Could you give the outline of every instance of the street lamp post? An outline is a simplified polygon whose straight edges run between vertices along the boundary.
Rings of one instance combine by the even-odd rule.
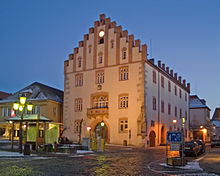
[[[20,113],[21,121],[20,119],[19,134],[19,152],[22,153],[22,132],[23,118],[24,110],[26,107],[28,111],[32,111],[33,105],[31,103],[27,103],[26,101],[26,97],[22,95],[19,99],[19,102],[17,102],[13,103],[13,109],[15,110],[19,110],[21,114]]]

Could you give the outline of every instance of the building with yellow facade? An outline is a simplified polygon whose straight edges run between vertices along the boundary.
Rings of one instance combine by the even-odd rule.
[[[89,33],[84,35],[83,39],[74,50],[73,54],[69,54],[69,59],[64,62],[64,74],[65,78],[64,85],[64,135],[73,141],[79,141],[79,138],[95,136],[100,136],[105,139],[107,143],[142,146],[154,146],[166,143],[166,132],[170,130],[181,130],[183,125],[183,117],[185,121],[184,127],[187,138],[189,134],[188,129],[189,101],[190,85],[179,76],[159,61],[157,65],[154,63],[154,59],[147,59],[147,47],[144,43],[142,46],[140,40],[135,40],[133,35],[128,35],[128,31],[124,30],[109,18],[102,14],[99,20],[94,22],[94,27],[89,28]],[[173,124],[173,119],[177,120],[177,124]]]
[[[45,129],[52,131],[49,134],[48,132],[46,142],[48,143],[52,143],[55,141],[57,141],[60,135],[60,131],[62,130],[63,112],[63,91],[53,88],[37,82],[35,82],[28,86],[9,96],[6,99],[0,100],[0,128],[6,132],[1,137],[7,138],[11,138],[12,126],[11,122],[8,120],[20,117],[19,111],[13,111],[13,103],[16,102],[21,95],[26,96],[28,102],[33,104],[33,108],[31,112],[28,112],[25,108],[24,113],[24,119],[26,116],[28,121],[28,115],[39,115],[47,118],[48,124],[47,122],[46,129],[43,124],[44,123],[40,123],[39,128],[39,138],[42,138],[45,133]],[[31,142],[35,141],[36,137],[35,129],[36,127],[36,123],[29,121],[27,126],[25,122],[22,127],[25,132],[27,127],[29,132],[27,138]],[[13,135],[15,139],[19,139],[19,123],[15,121],[14,128],[14,133]],[[48,139],[53,135],[53,139]]]

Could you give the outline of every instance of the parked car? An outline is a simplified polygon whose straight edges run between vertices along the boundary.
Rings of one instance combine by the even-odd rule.
[[[198,154],[201,154],[205,152],[206,150],[205,144],[202,140],[196,139],[191,141],[194,142],[198,143],[199,147],[199,151]]]
[[[220,140],[212,140],[211,143],[211,147],[220,146]]]
[[[197,142],[193,141],[186,141],[184,147],[183,154],[184,152],[185,156],[189,156],[192,155],[197,156],[200,150],[199,144]],[[182,146],[180,146],[180,151],[179,149],[180,155],[181,157],[182,155]]]

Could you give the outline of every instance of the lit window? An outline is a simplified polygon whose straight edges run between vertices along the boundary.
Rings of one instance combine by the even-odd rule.
[[[96,96],[92,97],[92,104],[93,108],[108,108],[108,96],[106,95],[99,95],[101,96]]]
[[[81,112],[82,110],[82,98],[76,98],[75,101],[75,109],[74,107],[75,111],[76,112]]]
[[[120,67],[119,69],[119,73],[120,77],[119,79],[120,81],[127,80],[128,80],[129,71],[128,70],[128,66],[124,67]]]
[[[96,84],[103,84],[104,82],[104,71],[97,71],[96,74]]]
[[[119,108],[122,109],[128,108],[128,95],[126,94],[124,95],[119,95]]]
[[[119,132],[128,132],[128,119],[126,118],[122,118],[124,119],[119,119]]]
[[[76,75],[75,76],[75,85],[76,87],[80,87],[83,86],[83,74],[78,74]]]

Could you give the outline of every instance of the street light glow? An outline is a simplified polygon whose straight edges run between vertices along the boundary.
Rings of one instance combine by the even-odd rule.
[[[26,102],[26,97],[20,97],[20,102],[23,106]]]
[[[18,110],[19,108],[19,103],[15,102],[17,103],[13,103],[13,106],[14,110]]]
[[[177,120],[175,119],[173,119],[173,123],[176,124],[177,122]]]
[[[21,104],[19,107],[19,111],[23,111],[23,106]]]

